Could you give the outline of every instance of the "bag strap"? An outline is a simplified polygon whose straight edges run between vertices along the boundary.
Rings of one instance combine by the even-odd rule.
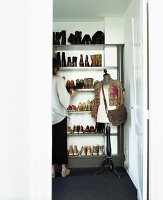
[[[106,114],[108,114],[107,102],[105,97],[103,85],[102,84],[102,89],[103,97],[105,108]]]

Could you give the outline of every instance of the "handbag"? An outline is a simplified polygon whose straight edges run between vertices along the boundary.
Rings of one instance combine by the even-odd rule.
[[[102,89],[103,97],[105,108],[106,113],[109,120],[112,124],[114,126],[116,126],[124,124],[127,119],[127,109],[126,109],[125,105],[118,106],[116,109],[112,110],[108,110],[107,105],[107,103],[104,92],[103,86],[102,84]]]

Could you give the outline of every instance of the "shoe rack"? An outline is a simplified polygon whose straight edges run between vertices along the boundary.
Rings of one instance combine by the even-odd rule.
[[[103,73],[105,68],[113,79],[118,79],[123,83],[123,54],[124,44],[69,44],[67,45],[53,45],[54,56],[60,56],[61,66],[59,75],[65,77],[65,81],[72,81],[74,86],[77,88],[78,92],[76,96],[72,98],[72,102],[68,109],[69,115],[67,134],[68,140],[69,168],[76,168],[99,167],[106,156],[106,140],[105,142],[106,137],[105,132],[98,133],[95,126],[96,124],[95,120],[91,116],[91,106],[87,109],[88,105],[87,104],[93,100],[94,96],[94,90],[93,85],[96,80],[101,81],[103,78]],[[116,127],[111,126],[111,130],[112,156],[115,166],[123,166],[124,161],[125,159],[123,149],[123,125]],[[77,87],[77,84],[85,81],[87,79],[92,79],[94,83],[90,86]],[[98,149],[99,147],[103,148],[102,152],[93,153],[93,148]],[[88,127],[93,129],[93,131],[85,131]],[[96,58],[101,62],[92,62]],[[71,57],[71,63],[74,63],[69,65]],[[92,63],[101,63],[96,65]]]

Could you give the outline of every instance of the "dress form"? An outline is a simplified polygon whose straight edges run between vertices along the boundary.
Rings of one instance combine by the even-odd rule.
[[[102,89],[101,87],[100,96],[100,104],[98,109],[97,118],[97,122],[99,123],[103,123],[105,124],[106,142],[106,150],[107,156],[103,161],[100,170],[95,173],[98,174],[99,174],[105,170],[105,165],[109,166],[109,167],[120,179],[120,176],[116,170],[114,164],[112,160],[111,152],[111,148],[110,131],[110,122],[107,116],[107,115],[104,102]],[[105,74],[103,76],[103,87],[105,96],[107,103],[107,109],[110,110],[116,109],[116,106],[110,106],[109,103],[109,85],[111,78],[109,73],[108,75],[106,70],[104,70]]]

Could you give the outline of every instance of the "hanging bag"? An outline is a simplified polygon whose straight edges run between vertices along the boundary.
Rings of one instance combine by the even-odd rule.
[[[105,97],[103,85],[102,84],[102,89],[103,97],[105,108],[106,113],[109,120],[112,124],[114,126],[116,126],[124,124],[127,119],[127,110],[125,106],[123,105],[117,107],[116,109],[112,110],[108,110],[107,106],[107,102]]]

